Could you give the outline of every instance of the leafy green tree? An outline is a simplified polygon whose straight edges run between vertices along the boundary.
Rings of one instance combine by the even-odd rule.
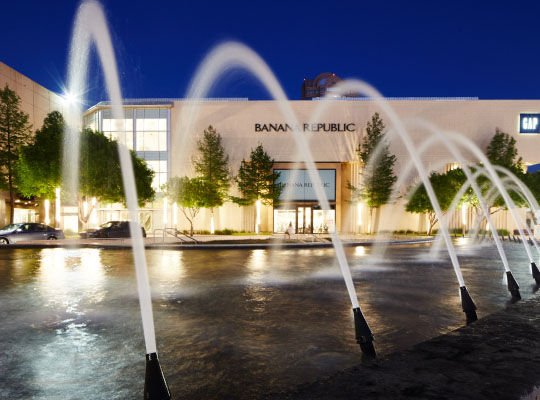
[[[507,169],[519,178],[523,180],[525,175],[523,171],[522,158],[518,156],[518,152],[515,139],[498,128],[496,128],[496,132],[485,150],[486,155],[491,164],[501,166]],[[487,204],[490,214],[493,214],[508,207],[503,197],[500,195],[494,198],[491,204]],[[482,175],[477,179],[477,183],[484,197],[494,185],[490,178]],[[479,201],[475,193],[471,191],[467,196],[466,203],[475,209],[479,218],[483,215],[479,206]],[[524,199],[515,191],[509,190],[508,193],[516,206],[524,206]],[[498,172],[499,177],[503,177],[505,174]],[[474,166],[470,169],[474,172]]]
[[[512,137],[498,128],[496,128],[496,132],[486,149],[486,156],[492,164],[501,166],[518,175],[523,175],[522,158],[518,156],[518,151],[516,145],[516,140]]]
[[[98,202],[104,203],[125,202],[122,178],[118,152],[118,143],[109,139],[102,133],[86,129],[81,132],[80,141],[79,178],[78,192],[76,194],[79,213],[79,220],[82,224],[86,224],[94,206],[90,201],[85,213],[84,202],[95,197]],[[17,180],[20,193],[26,197],[53,197],[55,188],[60,186],[62,170],[62,136],[65,123],[61,114],[57,112],[51,112],[46,118],[42,129],[37,132],[33,142],[23,147],[19,156]],[[152,187],[153,171],[149,168],[144,160],[137,158],[133,150],[131,153],[138,199],[140,205],[153,200],[155,193]]]
[[[529,172],[525,174],[524,173],[523,181],[527,186],[536,200],[540,203],[540,171],[536,171],[534,172]]]
[[[230,185],[230,176],[228,167],[229,157],[225,153],[222,143],[222,138],[211,125],[204,132],[203,139],[198,141],[198,148],[199,154],[193,158],[193,165],[198,178],[204,183],[204,190],[201,194],[201,200],[202,207],[210,209],[213,218],[213,209],[222,205],[228,197],[228,192]]]
[[[353,201],[364,200],[370,211],[369,215],[370,225],[372,228],[373,210],[378,208],[387,203],[392,192],[392,187],[397,179],[394,174],[393,169],[396,159],[395,155],[390,154],[389,149],[389,145],[386,141],[384,132],[385,125],[377,112],[372,117],[371,121],[367,123],[365,136],[363,142],[357,149],[357,153],[363,164],[361,184],[359,188],[354,187],[349,182],[348,187],[352,192]],[[382,146],[378,154],[376,159],[372,159],[379,144]]]
[[[260,143],[256,148],[251,150],[250,159],[247,163],[244,158],[239,168],[238,175],[234,178],[243,197],[231,197],[232,201],[242,206],[247,206],[252,205],[259,200],[262,204],[271,205],[277,201],[283,189],[281,185],[275,183],[281,174],[273,171],[274,161],[264,150]]]
[[[0,186],[8,190],[10,194],[10,223],[13,223],[14,218],[15,200],[14,196],[15,192],[14,178],[16,171],[16,164],[19,154],[19,147],[24,144],[29,140],[31,132],[31,126],[28,122],[29,115],[20,110],[20,97],[5,84],[4,90],[0,89]]]
[[[170,197],[171,201],[176,202],[179,207],[190,224],[190,235],[193,236],[194,232],[194,220],[203,206],[206,190],[205,183],[199,178],[189,178],[185,176],[183,177],[172,177],[167,183],[165,188],[168,196]]]
[[[467,178],[461,169],[455,169],[443,174],[435,172],[431,173],[429,178],[443,215],[447,212],[454,198]],[[426,213],[428,218],[429,224],[427,234],[430,236],[434,225],[439,221],[433,207],[432,203],[423,184],[420,184],[410,198],[406,206],[406,211],[414,213]]]
[[[61,159],[62,157],[60,145],[65,124],[62,114],[56,110],[47,115],[44,121],[42,128],[37,130],[32,143],[21,147],[17,164],[16,181],[20,195],[28,198],[33,196],[51,199],[55,197],[55,189],[61,186]]]

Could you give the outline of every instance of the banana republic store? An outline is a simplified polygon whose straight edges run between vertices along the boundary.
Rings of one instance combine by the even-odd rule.
[[[251,232],[258,226],[260,232],[285,232],[291,225],[297,234],[337,232],[368,232],[368,210],[365,204],[352,202],[347,183],[359,187],[361,168],[356,151],[364,136],[366,126],[375,112],[379,112],[388,130],[392,124],[374,101],[353,99],[320,101],[249,101],[245,99],[207,99],[196,101],[177,99],[142,99],[126,104],[126,132],[133,137],[134,149],[155,169],[157,190],[172,176],[193,176],[192,157],[197,154],[197,141],[202,140],[204,130],[211,124],[221,136],[232,176],[236,175],[242,160],[249,160],[251,151],[260,144],[275,161],[274,169],[281,174],[278,180],[285,188],[277,204],[260,207],[258,214],[256,206],[242,207],[229,202],[214,210],[214,226],[216,230],[228,229]],[[519,153],[526,165],[540,163],[540,100],[484,100],[460,98],[438,98],[434,99],[394,99],[387,101],[401,120],[420,119],[430,122],[445,131],[460,132],[484,150],[498,128],[515,138]],[[426,231],[426,215],[406,213],[402,198],[395,207],[386,206],[377,212],[377,229]],[[151,230],[165,226],[187,229],[189,224],[184,215],[159,194],[152,206]],[[445,163],[456,162],[449,151],[438,142],[419,155],[427,170],[445,171]],[[320,177],[322,187],[330,204],[331,212],[324,213],[315,193],[315,188],[304,162],[307,153],[314,161]],[[396,156],[394,171],[398,178],[411,158],[400,137],[389,135],[390,152]],[[211,230],[211,212],[203,208],[194,221],[195,230]],[[407,130],[417,149],[430,134],[419,127]],[[513,229],[511,220],[503,211],[496,214],[498,228]],[[109,108],[109,104],[97,104],[85,114],[89,121],[97,111]],[[292,131],[301,132],[303,145],[299,145]],[[234,183],[229,193],[234,196],[240,196]],[[295,121],[288,121],[285,110],[295,117]],[[414,173],[407,184],[418,178]],[[464,155],[477,162],[469,152]]]
[[[295,232],[300,234],[325,233],[335,231],[336,227],[336,168],[318,169],[322,187],[330,204],[331,211],[324,213],[318,201],[313,183],[307,169],[297,169],[273,168],[280,175],[276,183],[281,184],[284,189],[279,200],[280,204],[274,207],[273,216],[273,233],[283,233],[292,225]]]

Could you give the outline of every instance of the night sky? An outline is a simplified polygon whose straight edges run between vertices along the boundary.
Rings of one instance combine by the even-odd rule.
[[[323,72],[333,72],[343,78],[360,78],[372,84],[388,97],[478,97],[482,99],[540,99],[540,2],[412,1],[268,1],[141,1],[103,0],[116,48],[124,97],[183,97],[199,62],[212,47],[227,40],[241,41],[258,52],[274,71],[290,99],[300,99],[302,81]],[[66,0],[36,1],[19,1],[2,4],[0,60],[51,90],[60,92],[65,79],[68,49],[73,21],[79,2]],[[270,98],[264,89],[244,70],[228,73],[209,97],[247,97],[254,100]],[[92,81],[88,104],[106,98],[98,62],[94,53],[91,71]]]

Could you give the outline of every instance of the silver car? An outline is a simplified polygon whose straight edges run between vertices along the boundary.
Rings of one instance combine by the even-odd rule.
[[[0,244],[13,244],[21,241],[42,240],[51,240],[64,239],[65,237],[63,231],[40,223],[18,223],[8,225],[0,229]]]

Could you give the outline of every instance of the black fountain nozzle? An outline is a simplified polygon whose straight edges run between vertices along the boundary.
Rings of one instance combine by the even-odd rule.
[[[353,309],[355,328],[356,340],[359,345],[364,356],[372,359],[376,358],[376,353],[375,348],[373,344],[374,338],[370,328],[366,320],[359,307]]]
[[[532,275],[535,280],[537,285],[540,285],[540,272],[538,268],[535,263],[536,262],[531,262]]]
[[[477,307],[469,294],[465,286],[461,286],[460,289],[461,300],[463,312],[466,314],[466,323],[469,324],[477,320],[477,316],[476,311]]]
[[[146,366],[144,392],[144,400],[169,400],[171,397],[167,384],[156,353],[146,354]]]
[[[507,277],[507,283],[508,289],[510,292],[513,298],[517,299],[521,299],[520,291],[519,290],[519,286],[513,275],[511,271],[507,271],[506,273]]]

